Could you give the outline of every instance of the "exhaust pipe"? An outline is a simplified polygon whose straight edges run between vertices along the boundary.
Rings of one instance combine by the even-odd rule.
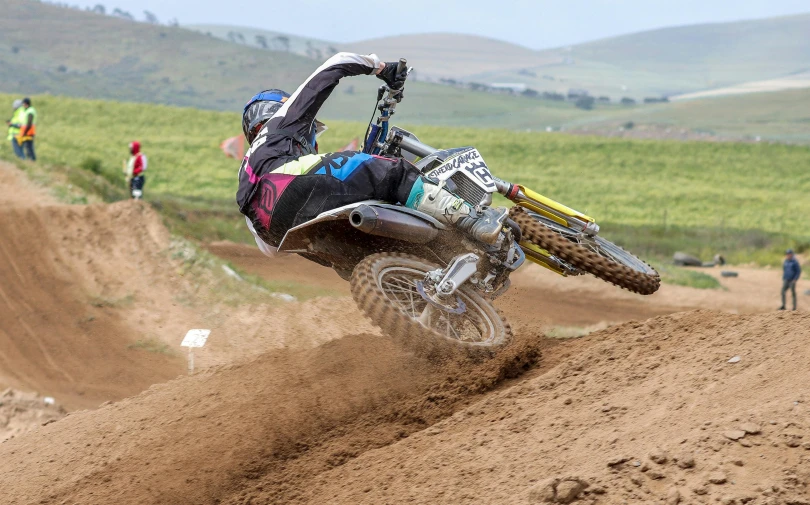
[[[362,205],[351,212],[349,219],[352,226],[368,234],[390,238],[412,243],[423,244],[433,240],[437,235],[439,230],[429,223],[410,214],[385,208]]]

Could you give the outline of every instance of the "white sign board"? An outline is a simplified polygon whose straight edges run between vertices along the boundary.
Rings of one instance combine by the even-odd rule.
[[[208,337],[211,331],[207,329],[192,329],[188,331],[180,345],[191,348],[204,346]]]

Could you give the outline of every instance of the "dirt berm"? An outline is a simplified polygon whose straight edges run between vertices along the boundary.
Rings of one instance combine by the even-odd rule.
[[[153,383],[175,377],[183,371],[183,359],[127,348],[146,336],[142,324],[131,324],[123,319],[117,308],[126,305],[138,320],[143,314],[137,311],[153,304],[148,288],[149,279],[163,278],[171,268],[167,259],[168,234],[151,210],[142,205],[124,202],[109,206],[51,206],[0,208],[0,351],[0,387],[8,386],[53,396],[69,407],[95,407],[104,400],[136,394]]]
[[[429,364],[416,359],[377,336],[353,335],[304,351],[275,351],[248,362],[153,386],[141,395],[89,412],[79,412],[0,445],[0,494],[6,503],[163,503],[167,504],[358,503],[696,503],[807,504],[810,473],[810,416],[808,412],[810,373],[810,315],[793,313],[739,316],[700,311],[629,323],[545,349],[538,365],[514,380],[538,355],[534,337],[489,364]]]
[[[145,202],[126,201],[108,205],[59,205],[45,190],[31,182],[16,168],[0,161],[0,392],[8,388],[51,397],[68,410],[95,407],[107,400],[116,400],[137,394],[153,384],[163,382],[186,372],[186,364],[179,343],[188,329],[202,327],[214,330],[209,343],[195,354],[197,368],[226,363],[278,347],[307,348],[347,334],[375,331],[362,319],[350,300],[311,300],[298,304],[283,303],[251,283],[235,281],[223,273],[220,265],[202,255],[188,243],[171,237],[157,213]],[[9,420],[0,414],[0,429]]]

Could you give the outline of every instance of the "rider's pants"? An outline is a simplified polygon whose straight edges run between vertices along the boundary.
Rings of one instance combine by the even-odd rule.
[[[131,178],[130,183],[130,187],[131,197],[134,199],[143,199],[143,190],[145,182],[145,175],[139,175]]]
[[[256,191],[249,205],[247,217],[252,224],[255,232],[268,246],[277,247],[287,230],[314,218],[322,212],[360,201],[372,199],[405,204],[413,185],[420,176],[420,171],[405,160],[385,158],[349,151],[298,158],[261,177]],[[305,163],[298,162],[307,158]]]

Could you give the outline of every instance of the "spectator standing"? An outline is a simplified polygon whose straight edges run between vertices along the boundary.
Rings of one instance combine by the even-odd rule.
[[[786,292],[790,289],[792,293],[793,307],[793,311],[797,310],[797,305],[796,284],[801,274],[801,268],[799,263],[794,254],[792,248],[785,251],[786,257],[783,264],[783,286],[781,292],[782,305],[778,310],[786,310]]]
[[[19,142],[21,149],[25,154],[25,157],[36,162],[34,147],[34,141],[36,133],[37,111],[32,107],[30,98],[25,97],[22,102],[22,121],[20,125]]]
[[[11,142],[12,147],[14,154],[20,158],[25,158],[17,137],[19,136],[21,123],[23,119],[24,110],[22,106],[22,100],[18,99],[13,102],[12,107],[13,112],[11,119],[7,121],[8,129],[7,136],[7,140]]]
[[[143,195],[143,189],[145,181],[144,174],[147,167],[147,157],[141,151],[141,144],[137,141],[132,141],[129,146],[131,156],[125,167],[125,174],[126,172],[132,199],[142,199]]]

